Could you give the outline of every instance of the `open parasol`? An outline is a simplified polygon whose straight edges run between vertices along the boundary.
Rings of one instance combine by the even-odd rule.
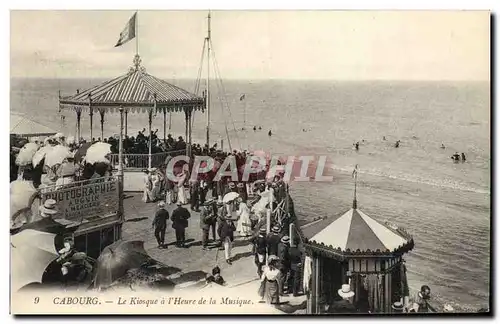
[[[34,167],[35,167],[40,164],[40,163],[45,157],[48,152],[52,150],[53,146],[49,145],[48,145],[40,147],[37,152],[36,151],[32,159],[33,168]]]
[[[107,143],[97,142],[89,147],[86,153],[86,157],[85,158],[86,162],[92,164],[97,162],[101,162],[109,164],[110,163],[106,156],[111,153],[111,145]]]
[[[126,275],[128,270],[138,268],[154,260],[144,250],[144,241],[126,241],[120,240],[104,248],[97,261],[94,283],[95,287],[108,287],[115,281]]]
[[[33,157],[38,150],[38,144],[34,143],[26,143],[20,150],[17,157],[16,158],[16,165],[23,166],[25,166],[33,163],[32,162]]]
[[[227,203],[232,201],[239,197],[240,195],[236,192],[228,192],[223,198],[223,203]]]
[[[36,282],[41,282],[44,272],[48,265],[58,257],[54,242],[55,234],[46,233],[30,229],[26,229],[11,237],[11,274],[12,290],[17,291],[24,286]]]
[[[37,194],[37,191],[33,185],[32,181],[17,180],[10,183],[10,211],[11,221],[14,221],[16,217],[20,215],[25,211],[31,208],[31,206]]]
[[[45,156],[45,165],[51,168],[52,167],[58,164],[60,164],[67,158],[72,156],[71,152],[70,152],[69,148],[62,145],[59,145],[52,147],[52,149],[47,152]]]
[[[74,156],[74,158],[76,162],[80,162],[85,155],[86,157],[87,151],[92,144],[93,143],[83,143],[77,150]]]

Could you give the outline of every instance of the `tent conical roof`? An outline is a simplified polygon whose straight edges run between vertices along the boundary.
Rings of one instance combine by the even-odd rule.
[[[56,134],[57,132],[50,128],[44,125],[38,123],[32,120],[21,115],[22,114],[11,113],[10,118],[10,134],[15,134],[21,136],[48,136]]]
[[[301,233],[305,240],[310,245],[327,249],[338,254],[342,254],[346,255],[353,254],[374,254],[378,255],[383,254],[388,254],[400,252],[404,253],[412,249],[414,244],[413,239],[406,231],[398,227],[381,224],[358,209],[351,209],[338,217],[329,217],[314,223],[302,226]]]
[[[97,109],[101,109],[107,112],[117,112],[120,106],[132,112],[145,112],[154,105],[156,99],[156,106],[158,110],[175,111],[181,110],[185,107],[190,107],[194,110],[204,110],[205,104],[204,98],[198,96],[188,91],[148,74],[143,68],[137,67],[131,69],[128,73],[86,90],[78,92],[71,96],[61,97],[59,101],[61,109],[75,109],[88,110],[90,106]]]

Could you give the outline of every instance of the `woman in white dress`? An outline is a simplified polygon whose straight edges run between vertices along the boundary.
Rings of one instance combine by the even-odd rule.
[[[161,182],[160,177],[154,168],[149,170],[153,173],[151,173],[152,189],[151,198],[153,202],[157,200],[159,197],[161,186]]]
[[[177,201],[181,203],[182,205],[187,204],[186,192],[185,191],[184,184],[186,180],[186,174],[183,172],[180,176],[180,178],[178,182],[178,197]]]
[[[149,173],[149,170],[144,170],[145,174],[143,179],[144,181],[144,188],[142,200],[145,203],[150,201],[151,200],[152,192],[152,181],[151,177]]]
[[[237,212],[238,220],[237,231],[239,232],[240,236],[245,237],[252,235],[251,225],[250,212],[249,208],[245,202],[243,202],[242,198],[238,198],[239,206],[239,208]]]

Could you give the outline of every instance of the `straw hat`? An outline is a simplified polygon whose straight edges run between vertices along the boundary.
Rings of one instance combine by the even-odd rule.
[[[269,264],[270,262],[279,260],[279,257],[275,255],[270,255],[268,259]]]
[[[338,294],[343,298],[350,298],[354,296],[355,294],[351,289],[349,284],[343,284],[341,289],[338,290]]]
[[[58,213],[56,206],[57,202],[53,199],[47,199],[44,203],[39,209],[41,213],[49,215],[53,215]]]
[[[215,201],[215,199],[210,199],[206,201],[205,202],[203,205],[205,206],[208,206],[214,203]]]
[[[264,234],[266,234],[267,230],[265,227],[261,227],[259,231],[259,233]]]
[[[176,205],[178,206],[182,206],[182,203],[179,201],[177,201]]]
[[[290,243],[290,239],[288,235],[287,237],[286,235],[281,238],[281,242],[286,244]]]
[[[234,188],[236,186],[234,182],[230,182],[229,185],[230,188]]]
[[[158,207],[162,208],[165,207],[165,202],[164,201],[160,201],[158,204]]]
[[[224,204],[222,199],[220,196],[219,199],[217,201],[217,205],[219,206],[223,206],[223,204]]]
[[[402,311],[404,310],[404,306],[402,302],[398,301],[392,304],[392,309],[396,311]]]
[[[149,168],[148,171],[151,172],[155,172],[156,170],[156,168]]]
[[[279,233],[280,231],[280,227],[277,225],[276,225],[272,227],[272,232],[275,233]]]
[[[240,182],[240,183],[237,184],[237,187],[240,188],[244,188],[244,184]]]

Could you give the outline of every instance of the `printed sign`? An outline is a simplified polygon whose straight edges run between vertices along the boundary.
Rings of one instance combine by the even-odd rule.
[[[57,208],[62,218],[69,220],[76,221],[98,217],[104,217],[113,215],[117,213],[119,208],[118,181],[115,179],[106,181],[82,185],[76,185],[52,191],[46,192],[42,194],[42,201],[49,199],[54,199],[57,203]]]

